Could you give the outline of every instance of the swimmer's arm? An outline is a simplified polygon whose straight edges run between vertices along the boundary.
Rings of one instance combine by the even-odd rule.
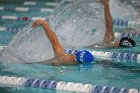
[[[55,66],[60,65],[57,59],[55,58],[52,59],[43,61],[37,62],[35,62],[35,63],[47,65],[51,65]]]
[[[55,55],[58,56],[64,53],[64,50],[62,46],[57,38],[57,37],[53,31],[52,30],[47,21],[44,21],[40,19],[39,19],[35,21],[32,26],[35,27],[41,25],[43,26],[44,30],[50,41],[52,45]]]
[[[110,0],[104,0],[104,12],[105,18],[106,30],[104,38],[104,42],[107,43],[109,43],[113,41],[114,39],[113,26],[112,17],[110,12],[109,1]]]
[[[42,24],[46,34],[47,35],[49,39],[52,44],[54,51],[58,52],[59,51],[63,51],[64,50],[62,46],[57,38],[56,34],[53,32],[48,23],[49,22],[45,22]]]

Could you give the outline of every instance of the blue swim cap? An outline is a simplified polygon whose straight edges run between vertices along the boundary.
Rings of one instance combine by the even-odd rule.
[[[76,55],[76,61],[78,61],[80,63],[89,62],[89,63],[94,61],[94,57],[93,56],[89,51],[83,50],[82,51],[78,51],[75,55]]]

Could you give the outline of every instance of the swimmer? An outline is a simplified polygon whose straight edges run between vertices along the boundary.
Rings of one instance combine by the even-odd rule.
[[[91,53],[90,52],[85,50],[79,51],[76,53],[72,55],[73,54],[67,54],[64,49],[62,45],[60,43],[57,37],[53,31],[52,31],[51,27],[50,27],[48,22],[40,19],[36,20],[32,25],[33,28],[36,28],[38,26],[43,26],[46,36],[47,36],[51,43],[53,48],[55,57],[52,59],[40,62],[37,63],[52,65],[73,65],[86,62],[93,62],[94,59]]]
[[[108,48],[123,47],[134,47],[136,44],[134,40],[128,37],[124,37],[119,40],[115,39],[114,33],[113,30],[113,25],[111,13],[110,14],[109,0],[99,0],[104,6],[104,11],[105,21],[106,29],[104,39],[102,44],[95,44],[94,47],[100,48],[98,47],[103,48]],[[92,45],[88,47],[93,47],[93,45]]]

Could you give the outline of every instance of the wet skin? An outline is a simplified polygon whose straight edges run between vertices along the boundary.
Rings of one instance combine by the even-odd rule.
[[[66,53],[64,50],[64,49],[57,38],[57,37],[53,31],[52,30],[47,21],[46,21],[39,19],[37,20],[33,23],[32,27],[35,28],[38,26],[42,26],[44,29],[45,33],[50,41],[52,45],[54,52],[55,57],[53,59],[44,61],[42,62],[37,62],[40,63],[44,64],[57,65],[72,65],[77,64],[79,63],[75,61],[76,57],[75,59],[75,55],[71,55]]]
[[[74,65],[79,63],[75,61],[76,57],[75,55],[71,55],[66,53],[64,50],[64,49],[60,43],[57,37],[50,27],[48,22],[40,19],[36,20],[33,24],[32,27],[35,28],[38,26],[42,26],[44,29],[46,35],[50,41],[52,45],[54,51],[55,57],[53,59],[40,62],[37,63],[40,63],[44,64],[57,65]],[[112,19],[110,12],[109,5],[109,0],[97,0],[100,2],[104,5],[104,10],[105,14],[104,12],[105,18],[106,30],[103,43],[104,43],[103,46],[107,48],[118,47],[119,43],[119,41],[114,41],[115,36],[114,38],[113,28]]]

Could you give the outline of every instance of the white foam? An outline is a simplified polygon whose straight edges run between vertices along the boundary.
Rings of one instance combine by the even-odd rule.
[[[64,48],[69,48],[78,47],[76,48],[87,46],[94,44],[103,40],[105,30],[104,19],[104,12],[103,5],[95,0],[74,0],[68,3],[66,2],[67,0],[66,1],[62,1],[60,4],[49,18],[49,22],[53,30],[62,44]],[[53,56],[54,58],[54,53],[51,44],[48,39],[42,27],[38,27],[34,29],[32,29],[32,23],[28,25],[21,31],[15,36],[8,46],[8,47],[1,51],[1,54],[0,61],[4,63],[28,63],[51,59]],[[116,7],[117,5],[114,8],[113,13],[117,15],[118,11]],[[116,8],[116,11],[114,11],[115,9]],[[121,14],[124,16],[126,15]],[[116,3],[111,3],[114,4]],[[121,11],[122,7],[120,10]]]

